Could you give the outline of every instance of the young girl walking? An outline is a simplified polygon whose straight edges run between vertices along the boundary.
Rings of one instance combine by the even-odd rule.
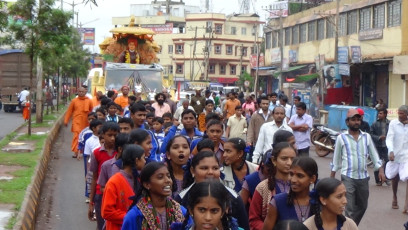
[[[249,220],[251,229],[256,230],[261,230],[268,210],[268,205],[272,197],[277,194],[289,192],[290,188],[289,177],[289,172],[293,159],[297,156],[295,151],[288,142],[280,142],[273,146],[272,153],[268,155],[264,166],[268,169],[267,179],[259,183],[255,190],[249,209]]]
[[[188,140],[185,136],[178,135],[172,138],[168,143],[166,150],[166,161],[169,172],[173,182],[172,192],[172,196],[174,199],[183,188],[184,171],[183,166],[186,165],[190,155],[190,148]]]
[[[317,183],[315,191],[310,193],[311,197],[311,202],[315,210],[315,214],[305,221],[304,223],[309,230],[329,230],[333,229],[350,230],[358,230],[357,226],[353,220],[343,215],[344,210],[347,203],[346,194],[346,188],[342,182],[334,178],[324,178]]]
[[[273,229],[277,222],[291,219],[303,222],[313,214],[311,207],[309,194],[310,190],[310,186],[316,183],[318,176],[318,168],[315,160],[309,157],[300,157],[294,159],[289,171],[289,178],[291,185],[289,193],[280,193],[273,198],[270,203],[263,227],[264,230],[268,230]]]

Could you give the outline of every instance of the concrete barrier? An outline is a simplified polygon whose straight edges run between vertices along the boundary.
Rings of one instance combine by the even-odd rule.
[[[19,212],[17,216],[17,221],[12,230],[30,230],[35,228],[36,214],[40,200],[40,194],[41,188],[47,169],[51,151],[51,147],[54,140],[57,136],[60,129],[63,124],[63,121],[65,114],[64,112],[57,120],[51,128],[50,132],[46,135],[48,135],[43,146],[43,148],[40,154],[40,160],[35,168],[33,177],[32,177],[30,185],[27,188],[25,196]]]

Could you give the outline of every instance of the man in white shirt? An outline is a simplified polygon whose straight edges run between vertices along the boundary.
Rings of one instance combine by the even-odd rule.
[[[408,178],[408,137],[408,107],[405,105],[401,105],[398,110],[398,119],[390,121],[388,132],[386,138],[386,144],[388,151],[389,161],[386,166],[386,176],[391,179],[392,177],[392,186],[393,194],[392,209],[399,209],[397,198],[398,184],[399,180],[406,181]],[[406,194],[406,198],[403,212],[406,213],[408,212],[408,183],[407,185]],[[387,171],[395,171],[389,169],[394,168],[396,172],[395,175],[389,175]]]
[[[296,115],[297,113],[297,105],[301,100],[302,99],[298,96],[295,96],[293,99],[293,104],[291,105],[291,109],[289,119],[293,117],[292,116]]]
[[[289,126],[292,128],[295,138],[299,156],[309,156],[310,140],[310,131],[313,125],[313,119],[310,115],[306,114],[306,104],[303,102],[298,102],[296,105],[296,114],[292,116],[289,122]]]
[[[281,130],[286,130],[292,132],[294,132],[292,130],[287,124],[284,120],[286,116],[285,115],[285,110],[282,106],[278,106],[274,108],[273,113],[272,111],[274,120],[270,122],[265,123],[261,126],[258,138],[253,155],[252,162],[254,163],[258,163],[259,159],[262,159],[262,154],[263,154],[268,150],[272,148],[273,141],[273,137],[276,131]]]
[[[23,104],[23,105],[26,103],[27,99],[28,95],[29,97],[30,92],[29,92],[27,87],[25,87],[18,95],[18,100],[20,105]]]
[[[281,95],[279,102],[280,100],[280,106],[283,106],[285,110],[285,115],[288,122],[290,118],[291,109],[291,105],[286,103],[288,102],[288,97],[285,95]]]

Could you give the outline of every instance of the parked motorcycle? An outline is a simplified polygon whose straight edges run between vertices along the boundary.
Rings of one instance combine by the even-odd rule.
[[[317,124],[312,127],[314,128],[311,133],[311,142],[315,145],[316,149],[316,154],[321,157],[326,157],[329,153],[334,152],[335,142],[337,138],[337,137],[340,133],[324,126],[319,124]]]

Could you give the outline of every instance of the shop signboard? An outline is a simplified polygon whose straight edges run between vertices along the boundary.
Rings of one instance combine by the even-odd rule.
[[[154,24],[150,25],[142,25],[142,28],[150,29],[154,31],[157,34],[172,34],[173,32],[173,23],[167,23],[163,25]]]
[[[342,47],[338,47],[338,63],[348,63],[348,47],[346,46]]]
[[[364,30],[360,31],[359,34],[359,41],[372,40],[378,39],[382,39],[383,37],[383,29],[381,28],[373,28],[375,29]]]
[[[280,48],[275,48],[271,50],[271,62],[273,63],[277,63],[281,62],[281,55]]]
[[[293,63],[298,61],[297,52],[297,50],[289,50],[289,63]]]
[[[338,67],[339,71],[338,69],[339,72],[339,75],[350,76],[350,65],[348,64],[340,64],[338,65],[339,69]]]
[[[77,28],[79,33],[81,37],[81,43],[83,43],[83,45],[95,45],[95,28]]]
[[[251,56],[250,54],[250,67],[253,68],[258,67],[257,62],[257,56],[256,54],[252,54]],[[264,56],[262,52],[259,57],[259,66],[262,67],[264,66]]]
[[[352,46],[350,47],[351,51],[351,62],[354,63],[360,63],[362,62],[361,47],[359,46]]]
[[[333,88],[341,88],[342,86],[342,81],[341,77],[339,73],[339,65],[337,64],[331,64],[333,65],[328,65],[324,66],[323,73],[324,71],[325,85],[326,89]]]
[[[274,2],[270,4],[268,9],[267,9],[270,14],[269,18],[271,19],[276,18],[283,17],[287,17],[289,12],[288,5],[289,4],[288,1],[280,1],[278,2]]]

